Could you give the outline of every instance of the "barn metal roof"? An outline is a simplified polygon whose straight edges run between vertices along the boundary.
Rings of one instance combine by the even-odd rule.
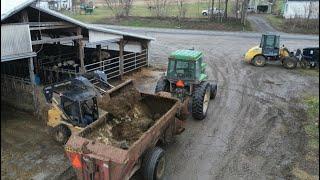
[[[150,37],[131,33],[120,31],[98,27],[88,24],[82,22],[52,10],[39,7],[36,7],[34,3],[33,5],[32,3],[37,1],[36,0],[1,0],[1,22],[24,8],[28,6],[29,6],[38,10],[46,13],[61,19],[68,22],[82,27],[87,29],[92,30],[108,33],[132,37],[149,40],[154,40],[156,39]]]
[[[125,32],[121,31],[113,30],[100,27],[97,27],[93,25],[87,24],[72,18],[55,11],[52,10],[39,7],[34,6],[36,5],[32,5],[30,6],[36,9],[49,14],[56,17],[68,22],[72,23],[87,29],[92,30],[108,33],[120,35],[127,36],[129,36],[144,39],[149,40],[153,40],[155,39],[147,36],[146,36],[130,33]]]
[[[1,0],[1,21],[2,21],[11,16],[22,9],[28,6],[37,0]]]

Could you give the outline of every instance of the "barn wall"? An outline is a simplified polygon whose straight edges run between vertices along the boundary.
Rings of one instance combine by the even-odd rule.
[[[30,53],[32,52],[31,39],[29,27],[29,25],[25,25],[21,24],[23,25],[1,25],[1,57],[5,56],[9,56],[21,54]]]

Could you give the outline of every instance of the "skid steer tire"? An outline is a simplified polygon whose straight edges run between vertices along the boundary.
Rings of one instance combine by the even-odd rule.
[[[284,58],[283,62],[283,66],[288,69],[292,69],[296,68],[297,64],[297,60],[295,58],[291,57],[287,57],[285,58]]]
[[[216,97],[217,89],[217,84],[214,83],[209,86],[211,86],[210,95],[210,99],[214,99]]]
[[[302,61],[301,59],[300,66],[301,68],[306,69],[308,67],[308,63],[304,58]]]
[[[54,130],[53,135],[55,140],[60,144],[63,145],[65,145],[68,140],[69,139],[71,135],[71,131],[66,125],[62,124],[59,125],[54,128]]]
[[[170,90],[169,86],[169,82],[166,80],[162,78],[160,79],[159,79],[156,85],[155,92],[155,93],[162,92],[162,91],[165,92],[169,92]]]
[[[165,167],[166,160],[165,162],[165,152],[162,148],[158,147],[154,147],[146,152],[143,159],[142,164],[142,173],[144,177],[145,180],[158,180],[163,179],[164,175]]]
[[[266,58],[265,57],[261,55],[258,55],[254,57],[252,61],[253,65],[258,67],[262,67],[265,66],[266,62]]]
[[[196,88],[194,94],[193,92],[192,101],[192,115],[195,119],[199,120],[203,120],[206,116],[210,98],[211,88],[210,84],[206,82],[202,83],[201,83],[199,87]]]

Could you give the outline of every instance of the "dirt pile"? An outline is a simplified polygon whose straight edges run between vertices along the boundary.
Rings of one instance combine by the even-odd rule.
[[[145,103],[139,92],[134,88],[129,88],[113,97],[109,101],[105,101],[101,100],[98,103],[99,107],[105,110],[111,114],[109,120],[91,133],[88,137],[89,139],[96,140],[103,143],[108,144],[124,149],[128,149],[143,133],[149,129],[160,116],[159,114],[152,114],[148,107]]]

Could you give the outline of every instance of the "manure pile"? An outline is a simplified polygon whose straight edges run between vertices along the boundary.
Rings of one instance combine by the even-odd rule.
[[[116,97],[112,97],[110,101],[99,101],[98,104],[99,107],[104,110],[111,114],[111,120],[108,121],[92,131],[87,138],[101,142],[110,145],[124,149],[128,149],[133,143],[139,139],[141,135],[151,127],[160,116],[159,114],[152,114],[148,106],[144,102],[144,100],[136,89],[132,87],[124,91],[122,90]]]

